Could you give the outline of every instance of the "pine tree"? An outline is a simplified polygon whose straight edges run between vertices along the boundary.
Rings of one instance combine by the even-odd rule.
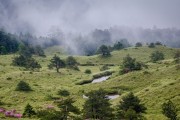
[[[92,91],[87,94],[88,98],[85,103],[83,107],[83,115],[85,118],[86,119],[94,119],[105,120],[109,120],[113,118],[112,109],[113,108],[110,108],[111,103],[110,105],[109,100],[108,98],[107,100],[106,93],[104,90],[100,89],[98,90]]]
[[[110,52],[109,48],[105,45],[101,45],[103,46],[100,46],[97,52],[98,53],[102,54],[102,56],[110,56],[111,55]]]
[[[67,120],[68,118],[69,116],[70,118],[70,113],[79,114],[80,112],[78,108],[73,105],[75,101],[74,102],[73,98],[68,98],[64,100],[63,100],[58,103],[58,107],[60,108],[60,111],[62,115],[62,120]]]
[[[24,82],[25,81],[20,81],[17,85],[16,90],[19,91],[32,91],[32,90],[28,83]]]
[[[33,107],[29,104],[27,104],[24,111],[23,116],[30,117],[34,115],[36,115],[36,113],[33,109]]]
[[[162,112],[164,115],[172,120],[177,120],[177,111],[176,107],[170,99],[167,103],[163,103],[162,108]]]
[[[55,67],[57,72],[59,72],[59,69],[63,67],[65,67],[65,62],[58,57],[59,56],[53,55],[55,56],[51,59],[50,63],[51,62],[48,66],[50,68],[51,68]]]
[[[138,97],[134,96],[134,95],[132,92],[130,93],[126,96],[122,98],[122,102],[121,100],[120,103],[117,107],[117,111],[116,115],[117,119],[122,119],[126,118],[127,119],[134,120],[134,118],[140,118],[142,117],[141,113],[145,113],[146,109],[146,107],[142,104],[140,103],[140,99]]]

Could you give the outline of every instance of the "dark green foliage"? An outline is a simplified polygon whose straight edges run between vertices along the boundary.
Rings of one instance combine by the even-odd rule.
[[[134,95],[132,92],[130,93],[126,96],[122,98],[122,102],[121,100],[120,103],[117,107],[117,111],[116,115],[117,119],[123,119],[125,118],[131,120],[138,119],[142,118],[142,117],[141,113],[145,113],[146,107],[142,104],[140,102],[139,98],[135,96]]]
[[[103,46],[100,46],[97,52],[98,53],[102,55],[103,56],[110,56],[111,55],[110,52],[109,48],[105,45],[101,45]]]
[[[141,42],[137,42],[135,46],[136,47],[142,47],[142,43]]]
[[[152,62],[156,62],[157,61],[165,59],[164,58],[164,54],[162,52],[156,51],[152,53],[150,57]]]
[[[91,70],[90,69],[86,69],[84,73],[89,74],[91,74]]]
[[[55,109],[43,110],[41,110],[37,112],[37,116],[42,120],[81,120],[81,118],[77,118],[74,116],[80,114],[80,112],[78,108],[73,105],[75,101],[71,98],[67,98],[67,99],[60,101],[58,101],[57,105],[60,109],[56,111]]]
[[[40,56],[45,57],[45,55],[44,51],[40,45],[38,45],[34,47],[34,51],[33,51],[35,55],[36,55]]]
[[[4,46],[0,46],[0,54],[2,54],[2,55],[7,53],[7,51],[5,47]]]
[[[41,67],[41,66],[34,58],[28,57],[21,55],[19,56],[14,58],[12,62],[12,65],[16,66],[25,67],[27,69],[33,70],[36,69],[40,69]]]
[[[19,49],[19,53],[20,55],[25,57],[30,58],[32,57],[32,49],[31,49],[23,44],[20,44]]]
[[[41,68],[41,65],[33,58],[32,57],[32,53],[30,48],[25,46],[26,45],[21,44],[19,47],[19,53],[20,55],[16,57],[15,56],[12,62],[12,65],[16,66],[25,67],[25,68],[30,70],[39,69]]]
[[[24,82],[25,81],[20,81],[17,85],[16,90],[19,91],[32,91],[32,90],[28,83]]]
[[[140,104],[140,99],[138,97],[134,96],[134,95],[131,91],[127,96],[123,97],[121,103],[120,101],[120,105],[118,106],[120,110],[122,110],[126,111],[131,108],[132,109],[137,113],[144,113],[146,109],[144,105],[142,104]]]
[[[38,119],[39,117],[40,119],[41,120],[64,120],[62,115],[60,111],[57,111],[53,109],[51,110],[41,110],[37,112]]]
[[[162,45],[162,43],[158,41],[154,44],[157,45]]]
[[[61,58],[55,55],[54,56],[50,61],[51,63],[47,66],[50,68],[51,68],[55,67],[57,72],[59,72],[59,69],[65,67],[65,62],[64,61],[60,59]]]
[[[113,47],[114,50],[119,50],[125,48],[125,46],[120,42],[116,42]]]
[[[0,100],[0,106],[6,104]]]
[[[88,97],[88,98],[85,103],[83,107],[83,113],[84,119],[92,119],[107,120],[111,120],[113,119],[112,108],[110,108],[111,103],[110,105],[109,100],[108,98],[107,100],[106,93],[107,95],[106,91],[105,91],[101,89],[93,91],[92,91],[86,94]]]
[[[72,67],[77,65],[77,61],[76,60],[73,56],[69,56],[69,58],[68,56],[66,60],[66,64],[68,67]]]
[[[154,48],[155,46],[155,44],[153,43],[151,43],[147,46],[150,48]]]
[[[80,114],[80,112],[78,108],[73,105],[75,101],[74,102],[73,98],[68,98],[64,100],[63,100],[59,102],[58,101],[58,106],[60,109],[62,116],[63,120],[67,120],[69,116],[70,117],[71,117],[70,114],[71,113],[76,114]]]
[[[70,68],[77,71],[80,71],[79,67],[76,65],[72,66]]]
[[[59,95],[66,97],[70,95],[69,91],[68,91],[64,89],[63,90],[59,90],[58,92],[58,96]]]
[[[175,55],[174,56],[175,61],[176,63],[180,63],[180,51],[176,51]]]
[[[171,100],[167,101],[169,102],[163,103],[162,108],[162,113],[171,120],[177,120],[177,111],[176,107]]]
[[[23,116],[28,117],[33,117],[31,116],[36,115],[36,113],[33,109],[33,107],[29,104],[27,104],[24,111]]]
[[[7,33],[3,30],[1,28],[0,33],[0,54],[14,53],[18,51],[18,47],[19,43],[15,36],[9,33]]]
[[[109,69],[108,65],[103,65],[100,69],[100,71],[104,71]]]
[[[143,66],[143,64],[139,62],[137,62],[135,58],[130,57],[129,54],[123,59],[122,70],[119,72],[122,74],[127,73],[131,71],[137,70],[141,70]]]

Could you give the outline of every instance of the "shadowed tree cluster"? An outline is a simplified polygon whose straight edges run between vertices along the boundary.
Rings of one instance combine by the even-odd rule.
[[[127,73],[131,71],[137,70],[141,70],[143,66],[145,66],[143,63],[139,62],[137,62],[135,58],[130,57],[129,53],[125,58],[124,56],[123,62],[121,68],[123,69],[119,72],[122,74]]]
[[[65,62],[61,59],[59,59],[61,58],[55,55],[54,56],[50,61],[50,64],[48,65],[49,69],[55,68],[58,73],[59,71],[60,68],[64,68],[65,66]]]
[[[156,51],[152,53],[150,57],[152,62],[157,62],[157,61],[165,59],[164,58],[164,54],[162,52]]]

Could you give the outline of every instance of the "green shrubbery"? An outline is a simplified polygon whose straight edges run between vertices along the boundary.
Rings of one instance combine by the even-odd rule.
[[[172,101],[169,100],[168,102],[162,104],[162,113],[171,120],[177,120],[177,109],[175,105],[174,105]]]
[[[32,116],[36,115],[36,113],[33,109],[33,107],[29,104],[27,104],[24,111],[23,116],[26,117],[32,117]]]
[[[141,119],[143,117],[142,114],[143,112],[144,114],[147,108],[144,105],[140,103],[140,99],[138,97],[134,96],[134,95],[132,92],[130,93],[126,96],[121,99],[123,100],[119,102],[121,103],[117,106],[117,110],[116,117],[118,119],[125,119],[132,120]]]
[[[66,97],[70,95],[69,91],[68,91],[64,89],[63,90],[59,90],[58,93],[58,95]]]
[[[24,82],[25,81],[21,81],[17,84],[16,91],[32,91],[32,90],[28,83]]]
[[[90,69],[86,69],[84,73],[89,74],[91,74],[91,70]]]
[[[164,54],[162,52],[156,51],[152,53],[150,57],[152,62],[156,62],[157,61],[165,59],[164,58]]]
[[[143,63],[139,62],[137,62],[135,58],[133,58],[128,55],[123,59],[123,63],[121,67],[122,69],[121,71],[120,69],[120,74],[122,74],[130,72],[136,70],[141,70],[144,65]]]

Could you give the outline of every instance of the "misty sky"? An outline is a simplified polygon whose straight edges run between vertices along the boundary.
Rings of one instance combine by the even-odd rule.
[[[152,28],[154,25],[161,28],[172,27],[180,28],[180,0],[0,0],[0,27],[4,28],[10,32],[29,32],[38,35],[42,35],[44,36],[50,31],[57,28],[65,32],[75,32],[80,33],[88,32],[96,28],[103,29],[108,28],[114,26],[122,26],[137,27]]]

